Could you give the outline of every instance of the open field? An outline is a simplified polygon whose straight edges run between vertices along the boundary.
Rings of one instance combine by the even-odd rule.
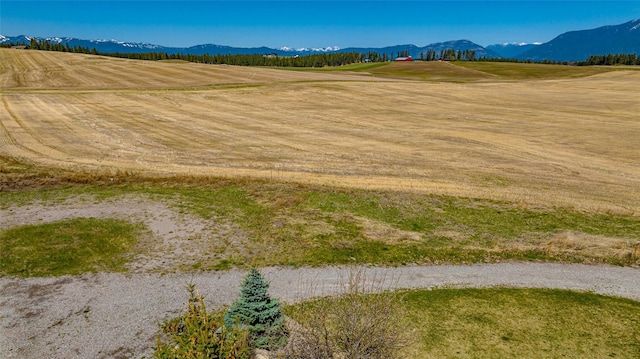
[[[245,67],[241,69],[222,65],[218,66],[170,61],[136,61],[98,56],[40,51],[22,51],[10,49],[0,49],[0,88],[4,91],[32,89],[49,90],[118,90],[167,89],[185,90],[202,87],[228,85],[245,85],[277,82],[330,80],[349,79],[344,75],[317,75],[311,74],[303,75],[275,70]]]
[[[640,164],[638,160],[640,71],[619,71],[578,78],[537,81],[484,81],[460,84],[396,79],[362,72],[301,72],[193,64],[133,61],[72,54],[1,49],[2,109],[0,113],[0,149],[5,167],[56,168],[73,171],[125,171],[161,175],[200,175],[256,178],[372,189],[387,189],[502,200],[517,203],[636,215],[640,209]],[[491,76],[473,69],[483,77]]]

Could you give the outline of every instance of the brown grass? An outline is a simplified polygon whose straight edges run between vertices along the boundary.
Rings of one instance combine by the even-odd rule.
[[[415,79],[434,81],[445,81],[462,82],[477,81],[487,79],[496,79],[495,75],[485,72],[454,65],[448,62],[432,61],[427,62],[395,62],[385,66],[374,68],[369,71],[373,74],[396,78]]]
[[[525,207],[539,205],[637,215],[640,209],[639,117],[640,72],[621,71],[582,78],[537,81],[483,82],[462,84],[380,79],[367,74],[282,71],[267,69],[182,63],[134,61],[73,54],[0,49],[0,150],[2,167],[16,161],[30,166],[82,171],[128,171],[158,175],[245,177],[375,189],[394,189],[512,201]]]
[[[550,254],[575,255],[578,253],[585,254],[594,258],[598,257],[602,258],[607,257],[637,261],[640,257],[640,241],[631,239],[617,238],[611,238],[600,236],[593,236],[582,233],[564,232],[553,236],[539,247]]]

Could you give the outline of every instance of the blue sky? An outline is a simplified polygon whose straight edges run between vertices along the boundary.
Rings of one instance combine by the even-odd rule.
[[[379,47],[400,44],[414,44],[420,46],[442,41],[467,39],[484,46],[507,42],[545,42],[566,31],[586,29],[623,23],[640,17],[640,1],[364,1],[172,1],[134,1],[112,0],[58,1],[0,0],[0,34],[8,36],[23,35],[43,37],[74,37],[86,39],[113,39],[180,47],[211,43],[223,45],[249,47],[265,46],[316,47],[337,46],[342,47]]]

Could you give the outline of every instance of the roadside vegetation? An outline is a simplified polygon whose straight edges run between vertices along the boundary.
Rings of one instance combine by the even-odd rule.
[[[185,314],[164,323],[155,350],[155,358],[189,357],[226,358],[247,358],[258,353],[264,358],[364,359],[389,358],[429,359],[434,358],[556,358],[560,357],[581,358],[636,358],[640,351],[640,302],[588,293],[557,290],[498,288],[482,289],[385,290],[384,281],[367,280],[365,270],[353,271],[341,284],[339,294],[285,306],[287,329],[287,338],[269,351],[260,351],[256,341],[249,340],[252,326],[241,326],[242,320],[226,326],[222,319],[234,310],[207,311],[200,293],[191,284],[188,310]],[[264,308],[267,301],[263,300],[250,305],[246,303],[244,313],[254,318],[272,318],[252,313],[251,308]],[[261,286],[248,285],[250,273],[241,288],[244,292]]]
[[[251,358],[308,359],[392,359],[404,357],[402,351],[407,345],[408,334],[402,327],[402,301],[401,294],[384,290],[384,281],[368,279],[363,269],[351,271],[348,278],[343,278],[339,285],[339,293],[333,296],[304,302],[290,308],[295,315],[295,320],[286,320],[278,299],[270,296],[267,292],[269,284],[257,268],[252,268],[241,285],[240,296],[228,309],[207,312],[203,298],[193,284],[189,285],[189,305],[186,313],[161,324],[162,333],[158,335],[154,354],[155,358],[211,358],[230,359]]]
[[[173,359],[178,358],[189,359],[193,358],[232,359],[250,359],[252,354],[249,339],[249,331],[236,325],[229,328],[224,324],[224,310],[208,311],[202,296],[194,285],[190,284],[188,288],[189,292],[188,308],[184,314],[160,324],[161,332],[157,336],[154,351],[154,358],[163,359]]]

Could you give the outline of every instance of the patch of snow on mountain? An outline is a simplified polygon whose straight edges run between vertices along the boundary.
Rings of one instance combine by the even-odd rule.
[[[341,49],[337,46],[330,46],[323,48],[310,48],[304,47],[298,48],[294,48],[287,46],[283,46],[277,49],[281,51],[294,52],[323,52],[338,51]]]
[[[524,42],[519,42],[521,43],[515,42],[510,42],[512,43],[506,42],[502,44],[503,47],[510,46],[520,46],[535,45],[539,45],[543,43],[537,42],[531,43],[531,44]]]
[[[162,46],[158,45],[143,43],[133,43],[122,41],[121,41],[114,39],[110,40],[100,39],[98,40],[90,40],[90,42],[95,43],[110,43],[118,45],[125,47],[134,48],[140,48],[155,49],[162,48]]]
[[[326,52],[333,51],[338,51],[341,49],[337,46],[332,46],[334,47],[328,46],[330,47],[322,48],[314,48],[311,50],[316,51],[322,51]]]

